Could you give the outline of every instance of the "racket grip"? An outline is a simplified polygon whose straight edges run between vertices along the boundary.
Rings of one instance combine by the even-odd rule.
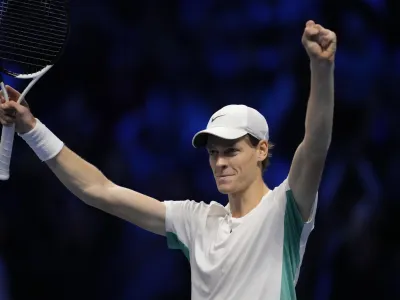
[[[15,126],[14,124],[11,126],[3,126],[2,130],[0,148],[0,180],[4,181],[9,179],[10,175],[10,164],[14,138],[15,132]]]

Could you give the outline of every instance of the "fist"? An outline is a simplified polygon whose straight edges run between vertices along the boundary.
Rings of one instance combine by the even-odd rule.
[[[335,57],[337,40],[335,33],[310,20],[306,24],[306,26],[302,38],[302,43],[310,58],[312,60],[324,61],[333,62]]]
[[[0,98],[0,123],[4,126],[10,126],[15,124],[15,128],[16,132],[21,133],[25,133],[29,131],[35,127],[36,121],[34,117],[30,111],[27,102],[24,100],[21,101],[21,104],[17,103],[20,93],[14,89],[9,86],[6,86],[7,93],[10,101],[6,102],[3,91],[1,91]]]

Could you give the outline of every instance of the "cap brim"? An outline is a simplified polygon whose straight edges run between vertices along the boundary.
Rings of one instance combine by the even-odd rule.
[[[207,142],[208,136],[211,135],[224,139],[230,140],[234,140],[242,137],[249,133],[244,130],[245,129],[228,128],[224,127],[213,127],[196,133],[192,140],[192,145],[196,148],[198,148],[206,146]]]

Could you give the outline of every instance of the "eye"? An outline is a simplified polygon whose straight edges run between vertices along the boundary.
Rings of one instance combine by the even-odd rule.
[[[225,152],[226,155],[231,156],[236,155],[238,151],[238,149],[234,148],[228,148]]]
[[[210,156],[215,156],[217,153],[217,151],[213,149],[208,149],[208,152]]]

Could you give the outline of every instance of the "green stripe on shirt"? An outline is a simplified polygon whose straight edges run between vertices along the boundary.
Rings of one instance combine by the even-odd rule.
[[[167,242],[168,248],[173,249],[177,249],[181,250],[189,261],[190,261],[189,249],[188,248],[178,237],[175,233],[170,232],[166,232]]]
[[[294,282],[296,274],[300,261],[300,240],[304,224],[293,195],[292,191],[288,190],[286,193],[286,203],[284,225],[284,234],[283,257],[282,271],[281,288],[281,293],[280,300],[295,300],[296,298],[295,284]]]

